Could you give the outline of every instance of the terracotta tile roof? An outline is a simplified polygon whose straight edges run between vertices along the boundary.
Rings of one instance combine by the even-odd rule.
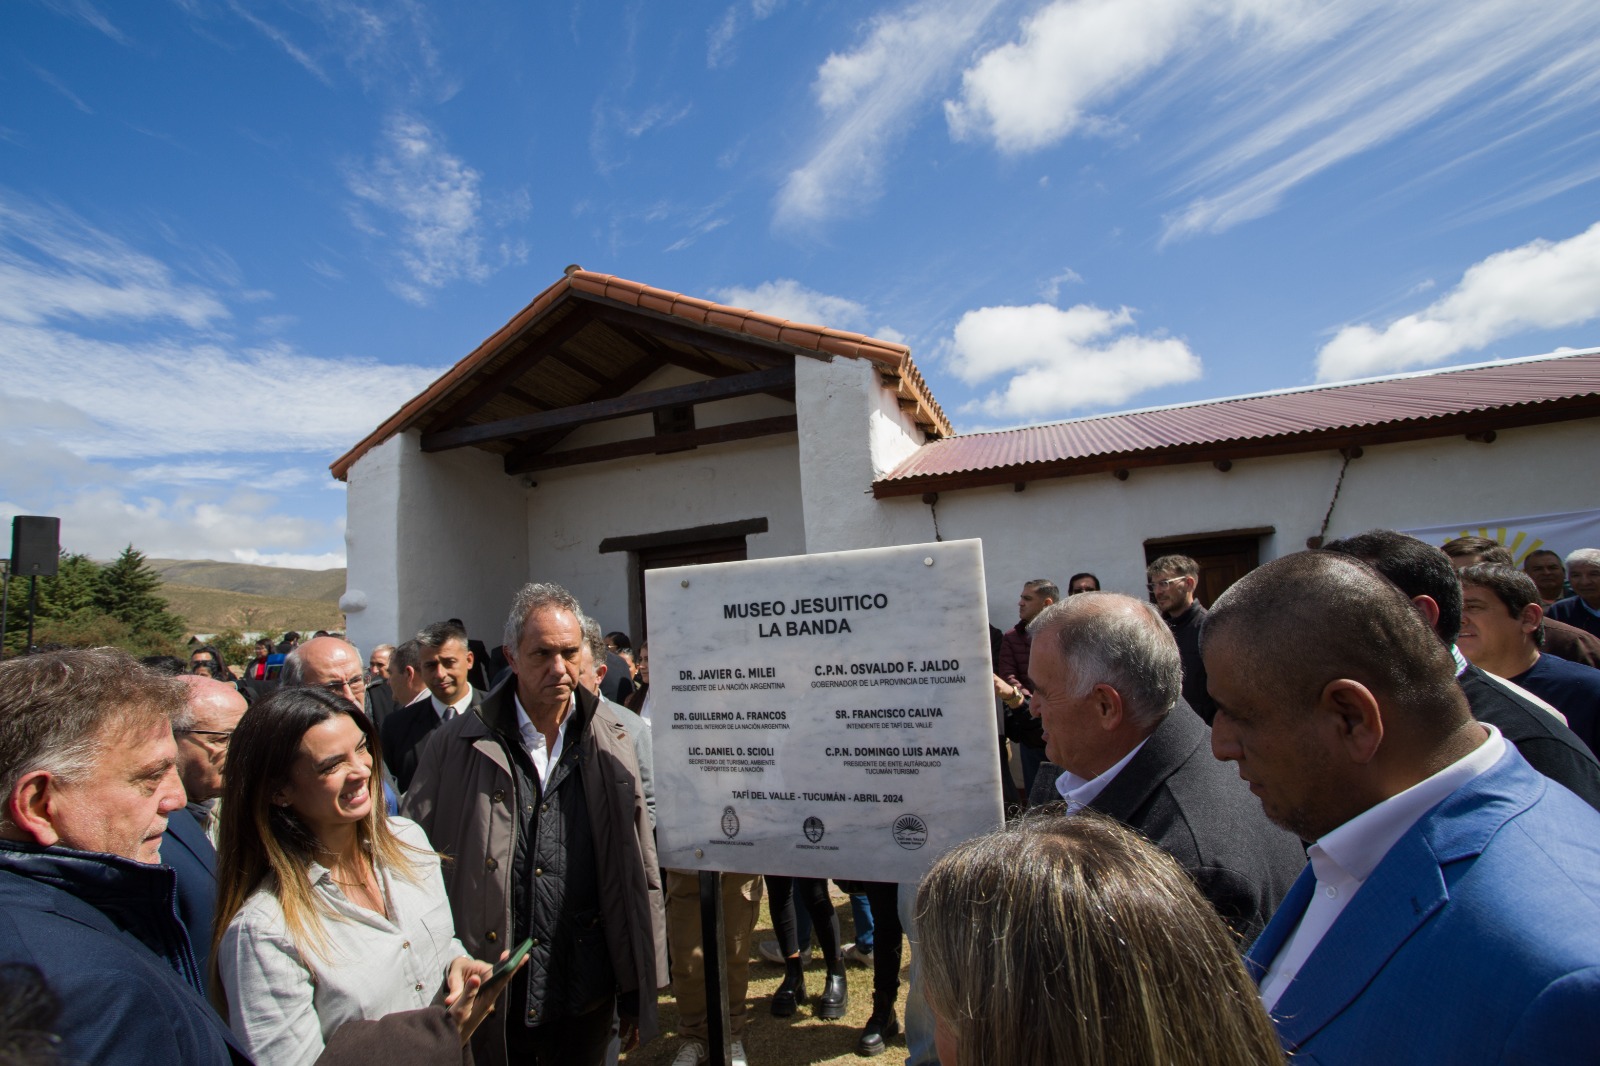
[[[470,353],[329,467],[335,477],[343,481],[357,459],[395,434],[412,427],[425,414],[497,356],[503,347],[573,292],[681,319],[704,328],[721,330],[804,351],[873,361],[921,425],[944,437],[952,432],[949,422],[911,358],[909,347],[855,333],[785,320],[753,310],[728,306],[608,275],[573,267]]]
[[[1278,392],[1100,416],[996,432],[973,433],[930,442],[875,483],[874,494],[882,497],[1156,465],[1243,458],[1468,433],[1575,418],[1600,416],[1600,348],[1582,352]]]

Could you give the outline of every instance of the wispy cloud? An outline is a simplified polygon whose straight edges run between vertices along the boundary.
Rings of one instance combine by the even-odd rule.
[[[1004,385],[963,407],[963,411],[1016,421],[1061,414],[1074,410],[1119,404],[1142,391],[1196,380],[1202,373],[1201,359],[1180,339],[1134,332],[1134,311],[1125,307],[1113,310],[1080,304],[1064,310],[1048,304],[981,308],[964,314],[953,331],[945,361],[956,376],[971,386],[1004,377]]]
[[[921,0],[895,13],[872,20],[860,45],[851,51],[831,54],[820,67],[812,89],[825,118],[820,138],[805,161],[787,175],[776,198],[775,221],[782,227],[803,226],[831,219],[872,201],[880,194],[889,151],[920,116],[919,108],[944,87],[1001,0]]]
[[[199,331],[230,317],[219,297],[205,288],[177,283],[167,265],[100,231],[64,208],[45,208],[0,191],[0,322],[32,327],[53,321],[75,320],[89,322],[174,320]]]
[[[492,273],[486,259],[480,172],[449,151],[441,134],[416,115],[396,113],[387,120],[377,154],[363,163],[346,168],[346,186],[364,204],[392,221],[397,229],[398,259],[405,276],[391,280],[391,287],[406,300],[420,305],[427,304],[430,292],[458,280],[482,281]],[[358,213],[351,220],[370,236],[385,236],[381,225]]]
[[[285,31],[257,15],[238,0],[229,0],[229,6],[234,14],[280,48],[293,60],[324,85],[332,86],[332,79],[318,62]]]
[[[443,101],[453,97],[461,82],[443,66],[435,42],[428,8],[419,0],[226,0],[226,11],[267,40],[324,85],[332,87],[341,70],[354,77],[363,88],[410,100]],[[198,24],[216,20],[219,11],[194,0],[176,0],[181,8]],[[283,28],[292,23],[294,31]]]
[[[59,14],[73,19],[98,31],[119,44],[129,44],[129,39],[100,9],[88,0],[37,0],[42,6]]]
[[[1539,240],[1493,254],[1469,268],[1455,287],[1427,307],[1380,328],[1364,324],[1344,326],[1317,355],[1317,380],[1334,381],[1438,364],[1460,353],[1481,350],[1494,342],[1530,329],[1556,329],[1600,319],[1600,222],[1582,233],[1558,242]]]
[[[94,110],[64,82],[58,77],[46,69],[33,64],[27,64],[39,79],[66,99],[79,111],[86,114],[94,114]]]
[[[785,0],[751,0],[746,14],[746,5],[737,3],[729,7],[707,32],[707,66],[712,69],[729,66],[735,58],[737,37],[747,22],[759,22],[771,16],[784,6]]]
[[[1126,127],[1136,136],[1162,121],[1180,123],[1191,132],[1154,163],[1180,173],[1170,195],[1182,202],[1164,220],[1163,240],[1220,232],[1275,210],[1296,187],[1358,155],[1409,137],[1421,170],[1460,164],[1488,140],[1525,138],[1531,126],[1600,107],[1600,79],[1594,76],[1600,12],[1584,0],[1555,0],[1531,6],[1512,0],[1486,0],[1466,5],[1444,0],[1424,0],[1398,5],[1369,0],[1052,0],[1022,22],[1016,38],[983,54],[963,73],[961,94],[945,106],[953,137],[987,140],[1009,155],[1035,151],[1073,137]],[[1574,172],[1593,163],[1586,157],[1570,165]],[[1564,187],[1560,174],[1547,183],[1552,190]]]

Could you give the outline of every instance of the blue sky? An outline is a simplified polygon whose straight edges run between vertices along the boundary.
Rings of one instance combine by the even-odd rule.
[[[905,342],[958,429],[970,430],[1597,345],[1600,326],[1600,4],[1554,0],[971,0],[888,3],[776,0],[611,4],[428,4],[403,0],[13,0],[0,8],[0,512],[61,515],[64,547],[106,558],[130,540],[148,554],[317,566],[342,564],[344,495],[326,465],[575,263],[653,285]]]

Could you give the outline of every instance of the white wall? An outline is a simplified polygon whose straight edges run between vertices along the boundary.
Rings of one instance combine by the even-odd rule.
[[[605,628],[630,630],[629,553],[597,551],[606,538],[648,534],[765,517],[769,532],[747,536],[749,558],[768,558],[805,552],[798,453],[794,436],[784,434],[657,456],[653,455],[537,472],[526,502],[528,580],[554,581],[568,587]]]
[[[511,593],[524,579],[527,571],[526,492],[519,480],[504,475],[500,456],[469,448],[430,454],[421,453],[417,432],[394,436],[361,458],[350,470],[347,535],[350,565],[347,589],[365,593],[368,608],[347,618],[351,639],[365,652],[377,644],[408,639],[423,624],[451,617],[461,617],[471,635],[495,646]]]
[[[380,643],[393,643],[399,630],[397,589],[399,568],[396,520],[401,498],[401,455],[406,446],[404,438],[395,437],[370,450],[353,465],[348,475],[346,532],[347,584],[341,607],[345,611],[348,637],[364,655]]]
[[[805,519],[805,551],[814,553],[930,541],[936,539],[931,514],[916,498],[877,501],[870,495],[872,482],[914,452],[925,438],[908,414],[900,410],[895,394],[881,383],[872,362],[839,356],[831,360],[797,359],[796,396],[799,424],[799,457]]]
[[[1106,589],[1144,597],[1144,540],[1270,526],[1277,532],[1261,539],[1261,561],[1298,551],[1319,531],[1337,480],[1342,456],[1330,451],[1235,462],[1226,474],[1206,463],[1133,470],[1126,482],[1105,474],[1033,481],[1019,494],[1009,485],[941,493],[935,509],[945,539],[980,537],[983,541],[991,620],[1004,628],[1015,624],[1014,604],[1025,580],[1043,577],[1064,584],[1073,572],[1094,571]],[[1600,479],[1593,474],[1600,445],[1600,420],[1589,420],[1501,431],[1493,445],[1476,444],[1459,436],[1368,448],[1349,465],[1326,535],[1330,539],[1374,528],[1414,528],[1485,515],[1539,514],[1600,506]]]

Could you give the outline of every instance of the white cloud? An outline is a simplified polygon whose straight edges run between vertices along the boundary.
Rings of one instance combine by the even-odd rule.
[[[323,544],[338,536],[333,523],[272,512],[274,498],[245,492],[213,497],[185,495],[173,500],[127,494],[110,485],[66,493],[51,500],[49,513],[62,518],[61,548],[103,559],[115,557],[129,543],[151,557],[257,561],[275,553],[263,553],[239,545],[268,545],[291,549]],[[39,512],[8,500],[0,500],[0,521],[9,522],[11,515]],[[343,553],[315,553],[318,558],[339,560],[320,564],[325,567],[343,565]],[[297,565],[280,562],[267,565]]]
[[[1187,135],[1155,163],[1179,173],[1171,194],[1182,201],[1164,220],[1164,241],[1222,231],[1273,211],[1294,188],[1353,157],[1409,136],[1422,169],[1442,173],[1466,164],[1485,142],[1505,147],[1545,123],[1600,108],[1600,78],[1591,74],[1600,41],[1600,21],[1590,0],[1550,0],[1532,7],[1517,0],[1415,0],[1407,5],[1355,0],[1052,0],[1023,21],[1015,38],[984,53],[964,70],[960,95],[945,106],[953,137],[986,140],[1006,154],[1036,151],[1071,137],[1125,128],[1136,137],[1164,122],[1181,123]],[[1548,196],[1592,178],[1592,158],[1576,152],[1560,172],[1526,195]]]
[[[1202,371],[1200,359],[1179,339],[1133,333],[1133,312],[1125,307],[1114,311],[1083,304],[1065,310],[1046,304],[997,306],[967,312],[956,325],[949,348],[948,363],[957,376],[970,385],[1005,375],[1006,384],[964,408],[991,417],[1020,421],[1085,408],[1120,404],[1144,390],[1196,380]]]
[[[369,358],[328,358],[306,353],[284,342],[246,346],[217,332],[232,316],[218,292],[177,283],[169,266],[85,224],[66,211],[17,200],[0,189],[0,485],[5,495],[0,514],[41,513],[62,516],[66,547],[104,557],[131,542],[152,555],[227,559],[237,550],[319,556],[342,543],[337,521],[289,513],[283,493],[303,490],[295,506],[310,512],[327,511],[330,498],[313,486],[330,480],[325,465],[437,376],[438,369],[388,365]]]
[[[334,552],[310,554],[298,553],[263,553],[247,549],[236,549],[232,552],[233,561],[268,566],[313,570],[336,569],[346,566],[346,557],[344,552]]]
[[[868,318],[867,309],[857,301],[812,290],[792,279],[778,279],[762,283],[752,288],[736,286],[713,290],[713,295],[727,305],[745,308],[800,323],[853,331],[864,331]]]
[[[491,272],[485,261],[479,172],[448,151],[441,135],[417,116],[396,113],[387,120],[378,154],[363,167],[347,169],[347,188],[364,203],[393,218],[398,225],[399,258],[408,278],[392,282],[392,287],[407,300],[420,305],[428,302],[428,292],[460,279],[483,281]]]
[[[1317,380],[1334,381],[1438,364],[1455,355],[1484,348],[1494,342],[1527,330],[1560,328],[1600,319],[1600,222],[1582,233],[1557,243],[1542,239],[1496,253],[1469,267],[1456,287],[1422,310],[1403,317],[1380,329],[1364,324],[1345,326],[1317,353]]]
[[[785,227],[827,220],[875,198],[880,192],[887,151],[919,116],[916,109],[940,88],[963,58],[1000,0],[921,0],[894,14],[874,19],[864,42],[853,51],[831,54],[820,67],[812,91],[828,119],[819,142],[805,162],[787,176],[776,199],[776,221]]]
[[[1087,108],[1100,103],[1167,58],[1211,5],[1193,0],[1055,0],[1028,18],[1021,27],[1021,40],[991,49],[963,73],[961,100],[946,102],[946,117],[954,137],[987,136],[1004,152],[1033,150],[1072,134],[1085,123]]]

